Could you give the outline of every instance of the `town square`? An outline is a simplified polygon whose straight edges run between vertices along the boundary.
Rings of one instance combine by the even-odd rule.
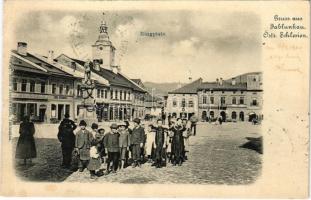
[[[61,52],[56,55],[55,50],[49,49],[46,54],[30,51],[37,41],[16,41],[16,49],[11,49],[10,70],[10,137],[14,151],[16,176],[27,181],[66,182],[87,182],[91,181],[102,182],[133,183],[226,184],[252,184],[260,176],[262,163],[261,158],[263,154],[261,124],[264,117],[262,111],[263,100],[262,77],[260,70],[226,74],[221,70],[212,81],[207,78],[209,70],[204,73],[198,73],[195,66],[182,71],[182,81],[175,79],[174,74],[166,73],[171,80],[167,82],[158,80],[158,75],[151,76],[147,68],[142,76],[142,71],[134,74],[132,68],[126,68],[127,62],[122,62],[123,57],[131,57],[131,36],[118,42],[116,48],[109,34],[109,25],[114,15],[103,13],[89,15],[101,20],[92,22],[96,28],[86,30],[97,34],[90,45],[83,40],[86,36],[82,34],[79,20],[85,20],[84,25],[88,25],[87,15],[77,21],[70,23],[71,27],[69,37],[73,54]],[[127,33],[122,23],[117,30],[113,27],[113,37],[124,37]],[[169,35],[161,32],[161,37],[148,37],[154,40],[168,40]],[[187,46],[189,42],[198,45],[197,38],[191,37],[189,41],[179,43]],[[123,19],[136,21],[124,14]],[[148,43],[144,34],[141,43]],[[142,32],[136,31],[140,37]],[[86,49],[92,49],[89,54]],[[185,55],[184,60],[190,60]]]

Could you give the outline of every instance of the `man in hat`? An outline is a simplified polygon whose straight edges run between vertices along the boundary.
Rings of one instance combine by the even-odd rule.
[[[130,139],[132,147],[132,156],[134,163],[133,161],[132,167],[140,166],[140,163],[141,149],[143,146],[145,136],[145,132],[143,127],[140,126],[140,119],[136,118],[132,121],[134,122],[134,127],[132,131],[131,137]]]
[[[163,148],[165,140],[165,135],[167,131],[162,125],[162,119],[158,119],[157,122],[157,127],[155,129],[156,133],[155,136],[155,140],[154,144],[155,150],[156,160],[155,164],[156,168],[161,168],[162,166],[162,160]]]
[[[112,163],[112,173],[116,173],[116,171],[118,168],[119,159],[120,155],[120,150],[119,139],[118,126],[116,123],[112,123],[110,127],[111,131],[106,134],[104,138],[104,145],[107,150],[108,153],[107,168],[106,174],[110,173],[109,172],[110,166],[111,161]]]
[[[86,129],[87,124],[86,123],[84,120],[81,120],[79,124],[80,128],[76,135],[75,146],[77,152],[79,156],[79,165],[78,163],[79,171],[81,172],[86,168],[89,162],[90,158],[90,152],[91,144],[94,139],[92,133]]]
[[[58,139],[61,143],[62,153],[63,159],[61,167],[69,169],[70,167],[72,158],[72,154],[75,144],[75,136],[73,132],[76,128],[77,127],[73,121],[68,118],[70,117],[68,113],[66,113],[64,117],[65,117],[60,124],[58,130],[59,128],[58,135]]]
[[[191,131],[193,131],[193,136],[197,135],[196,134],[196,127],[198,120],[196,116],[194,115],[192,115],[190,119],[191,123]]]

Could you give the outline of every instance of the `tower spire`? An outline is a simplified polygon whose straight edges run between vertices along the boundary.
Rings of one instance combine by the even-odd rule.
[[[92,47],[92,51],[93,59],[94,63],[96,63],[96,69],[104,68],[111,69],[114,65],[115,49],[111,42],[109,38],[108,31],[108,27],[106,22],[104,19],[105,13],[101,13],[103,14],[103,18],[99,27],[99,33],[98,38],[95,43]]]
[[[108,27],[106,22],[104,18],[105,14],[103,11],[103,18],[99,27],[99,32],[98,41],[97,39],[96,43],[103,43],[108,42],[108,43],[110,42],[108,32]]]

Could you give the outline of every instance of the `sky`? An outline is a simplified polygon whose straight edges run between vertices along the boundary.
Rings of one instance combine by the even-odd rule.
[[[190,75],[193,81],[201,77],[205,81],[213,81],[218,77],[229,78],[247,72],[261,71],[261,31],[260,16],[250,12],[223,12],[219,11],[209,12],[184,10],[168,11],[146,11],[124,10],[122,11],[109,11],[97,12],[93,11],[77,12],[51,11],[41,11],[30,12],[18,21],[14,29],[15,35],[15,42],[20,41],[28,42],[28,52],[46,55],[49,50],[53,50],[56,57],[62,53],[75,58],[83,59],[92,58],[91,46],[97,40],[101,21],[105,20],[108,26],[108,32],[111,41],[116,48],[116,64],[120,66],[123,73],[132,78],[140,78],[144,82],[148,81],[160,83],[165,82],[188,82]],[[156,37],[141,36],[140,32],[162,32],[166,36]]]

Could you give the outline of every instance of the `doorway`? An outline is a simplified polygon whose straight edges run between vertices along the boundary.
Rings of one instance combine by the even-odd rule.
[[[224,123],[226,120],[226,115],[225,111],[221,111],[220,116],[221,114],[222,120]]]
[[[39,121],[41,122],[45,122],[45,117],[47,106],[45,105],[40,105],[39,108]]]
[[[62,120],[64,109],[64,105],[63,104],[59,104],[58,107],[58,120]]]

